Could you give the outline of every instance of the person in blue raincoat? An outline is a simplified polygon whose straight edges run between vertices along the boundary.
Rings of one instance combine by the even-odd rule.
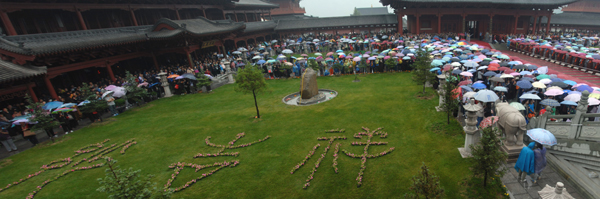
[[[300,72],[299,69],[299,62],[298,64],[297,60],[293,66],[293,71],[296,77],[298,77]]]
[[[518,173],[519,171],[518,180],[520,181],[524,181],[526,176],[530,175],[535,173],[535,157],[534,152],[535,142],[531,142],[527,147],[523,147],[521,151],[517,161],[514,167],[515,168]]]

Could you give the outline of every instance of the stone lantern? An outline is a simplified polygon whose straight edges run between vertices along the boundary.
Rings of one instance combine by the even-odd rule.
[[[436,77],[440,79],[439,82],[438,91],[437,91],[440,97],[439,98],[439,105],[436,107],[435,107],[438,112],[440,112],[445,111],[442,109],[444,102],[444,98],[442,97],[444,94],[444,92],[442,88],[445,82],[446,76],[445,74],[441,74]],[[431,83],[427,82],[427,85],[428,83],[431,87]]]
[[[167,73],[160,71],[162,72],[158,74],[160,78],[161,82],[161,84],[163,87],[165,94],[163,97],[171,97],[172,95],[170,90],[168,81],[167,80]]]
[[[460,153],[463,158],[471,157],[471,151],[470,146],[478,142],[479,138],[479,134],[476,134],[479,130],[477,126],[476,112],[484,108],[479,104],[475,104],[473,99],[470,99],[469,103],[463,106],[466,112],[467,110],[467,117],[465,120],[466,126],[463,127],[466,136],[465,139],[465,143],[464,148],[458,148]]]
[[[233,75],[233,70],[232,72],[230,65],[232,63],[226,60],[224,60],[223,63],[224,67],[226,71],[226,73],[228,76],[228,84],[232,84],[235,83],[235,78],[234,80],[232,73]]]

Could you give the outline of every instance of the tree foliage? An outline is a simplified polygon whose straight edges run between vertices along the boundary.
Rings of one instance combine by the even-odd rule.
[[[412,77],[414,82],[420,85],[423,85],[423,95],[425,92],[425,90],[427,82],[432,80],[437,77],[436,76],[435,74],[429,71],[431,68],[431,59],[429,53],[425,51],[420,50],[416,50],[416,60],[413,64],[413,66]]]
[[[151,183],[152,174],[145,177],[140,176],[141,170],[133,170],[133,168],[129,168],[129,170],[123,170],[114,166],[117,161],[109,158],[106,158],[108,169],[106,169],[106,174],[105,178],[98,178],[99,183],[101,186],[96,190],[100,192],[105,192],[109,194],[108,198],[113,199],[165,199],[171,197],[172,191],[168,189],[164,190],[161,190],[156,187],[156,183]]]
[[[256,94],[258,94],[267,91],[268,87],[262,73],[262,71],[259,67],[253,66],[247,66],[243,69],[239,70],[237,76],[235,77],[236,83],[234,90],[237,92],[241,92],[245,94],[252,93],[254,98],[256,110],[257,110],[257,118],[260,118],[260,116],[256,98]]]
[[[405,194],[405,198],[414,199],[424,198],[429,199],[436,199],[443,198],[445,190],[440,184],[439,176],[434,175],[436,174],[428,169],[430,168],[426,166],[423,161],[420,171],[418,175],[413,176],[412,180],[412,184],[410,188],[411,193]]]
[[[311,68],[316,71],[319,71],[319,67],[317,61],[314,59],[309,59],[308,62],[308,67]]]
[[[392,69],[396,66],[397,62],[397,60],[392,58],[388,58],[390,59],[385,60],[384,63],[386,67],[385,71],[391,70]]]
[[[142,88],[143,87],[138,87],[138,82],[136,81],[137,77],[129,72],[130,71],[126,71],[126,82],[123,86],[127,91],[126,97],[138,103],[143,101],[143,99],[149,95],[146,89]]]
[[[441,109],[445,111],[447,115],[447,124],[450,124],[450,115],[459,109],[459,101],[454,98],[460,93],[455,92],[457,85],[455,81],[449,80],[450,81],[446,81],[446,83],[442,85],[441,89],[443,93],[442,94],[441,98],[442,97],[444,101],[445,102],[441,104]]]
[[[201,73],[197,73],[196,75],[197,81],[196,88],[199,89],[200,89],[205,86],[210,86],[211,84],[211,80],[205,75]]]
[[[97,97],[95,93],[92,89],[91,85],[86,84],[88,83],[83,83],[82,88],[81,86],[82,95],[82,99],[87,100],[91,103],[89,103],[78,107],[79,108],[81,112],[90,114],[91,113],[95,112],[99,112],[108,108],[107,104],[104,100],[100,99],[97,99]]]
[[[483,177],[483,187],[487,186],[487,182],[489,178],[493,178],[494,176],[501,177],[506,173],[506,169],[501,169],[501,164],[507,160],[508,154],[500,150],[502,143],[501,139],[499,137],[499,132],[497,128],[491,126],[486,128],[482,129],[482,136],[479,144],[470,145],[471,153],[473,157],[469,159],[471,163],[471,169],[473,173],[473,177]]]
[[[27,95],[26,100],[29,104],[26,108],[31,109],[31,117],[29,118],[29,122],[32,123],[36,123],[32,128],[33,131],[46,129],[50,129],[56,127],[60,125],[60,123],[54,120],[49,111],[43,109],[43,104],[38,102],[34,102],[29,95]]]

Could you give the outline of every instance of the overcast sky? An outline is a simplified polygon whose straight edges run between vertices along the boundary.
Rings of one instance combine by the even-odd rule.
[[[348,16],[352,14],[355,7],[359,8],[364,7],[384,7],[378,0],[300,0],[300,6],[305,8],[306,12],[306,15],[311,15],[321,17],[344,16]],[[393,13],[392,9],[388,8],[389,13]]]

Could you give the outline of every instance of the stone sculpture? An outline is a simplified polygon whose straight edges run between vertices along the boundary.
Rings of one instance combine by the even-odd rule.
[[[507,103],[497,103],[496,108],[497,116],[499,117],[499,121],[497,122],[498,126],[502,133],[506,136],[505,145],[510,146],[516,145],[517,146],[523,146],[523,136],[527,130],[526,127],[527,123],[523,115],[515,108],[511,106]]]
[[[319,94],[319,92],[317,82],[317,78],[316,71],[308,67],[302,77],[302,82],[300,90],[302,100],[303,99],[310,99],[314,96]]]

